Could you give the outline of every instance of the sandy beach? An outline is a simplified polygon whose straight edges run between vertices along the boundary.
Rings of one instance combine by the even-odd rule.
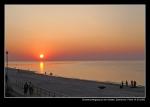
[[[124,86],[121,90],[120,88],[120,84],[111,83],[107,82],[101,82],[85,80],[68,78],[53,76],[38,74],[35,73],[30,71],[23,70],[19,70],[12,68],[8,68],[7,72],[8,78],[8,85],[5,84],[5,88],[7,86],[11,87],[11,89],[14,90],[10,92],[12,93],[14,97],[145,97],[145,87],[143,86],[137,86],[137,88],[131,88],[129,85],[128,87]],[[33,84],[34,88],[34,93],[32,96],[26,95],[28,96],[24,96],[23,90],[23,86],[25,82],[30,82]]]

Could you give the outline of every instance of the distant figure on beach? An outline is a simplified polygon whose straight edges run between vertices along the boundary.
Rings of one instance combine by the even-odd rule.
[[[51,76],[54,74],[50,73],[50,77]]]
[[[121,88],[123,88],[123,82],[122,80],[120,87]]]
[[[27,82],[25,82],[24,87],[24,94],[26,97],[28,90],[28,86]]]
[[[122,88],[124,84],[122,80],[122,84],[121,82],[122,86]]]
[[[31,97],[33,94],[33,86],[31,82],[29,82],[29,93]]]
[[[134,89],[136,86],[136,81],[134,79],[133,84]]]
[[[46,76],[46,71],[45,74]]]
[[[131,80],[131,87],[133,87],[133,80]]]
[[[126,85],[128,88],[128,81],[126,79]]]

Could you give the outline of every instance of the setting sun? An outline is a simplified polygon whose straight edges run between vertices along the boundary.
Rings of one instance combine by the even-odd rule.
[[[3,64],[4,68],[0,72],[4,72],[4,84],[6,84],[4,88],[4,97],[9,98],[14,98],[18,97],[25,98],[31,98],[35,97],[40,98],[46,97],[47,98],[53,98],[57,97],[61,98],[68,97],[66,98],[82,97],[93,97],[104,98],[104,102],[106,97],[113,97],[114,99],[119,97],[126,98],[137,98],[138,101],[143,101],[146,94],[145,88],[146,88],[146,46],[146,6],[145,2],[140,4],[120,4],[122,5],[115,4],[109,5],[111,4],[90,4],[86,5],[66,4],[62,5],[58,4],[53,5],[35,4],[37,5],[21,4],[5,4],[3,7],[5,11],[4,12],[4,40]],[[138,100],[139,96],[143,98]],[[117,101],[113,100],[110,101]]]
[[[44,55],[42,54],[40,54],[40,58],[43,59],[44,57]]]

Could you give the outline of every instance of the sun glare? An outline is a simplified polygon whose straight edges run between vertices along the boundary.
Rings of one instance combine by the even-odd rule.
[[[44,55],[42,54],[40,54],[40,58],[43,59],[44,57]]]

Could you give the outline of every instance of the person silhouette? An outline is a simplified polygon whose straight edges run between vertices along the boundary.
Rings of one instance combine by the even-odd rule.
[[[26,97],[28,90],[28,86],[27,82],[25,82],[24,87],[24,94]]]
[[[123,88],[123,82],[122,80],[120,87],[121,88]]]
[[[29,82],[29,93],[31,97],[33,94],[33,86],[31,82]]]
[[[128,81],[126,79],[126,85],[128,88]]]
[[[131,80],[131,87],[133,87],[133,80]]]
[[[122,84],[121,82],[122,86],[122,88],[124,84],[122,80]]]
[[[134,80],[133,84],[134,82],[134,89],[136,86],[136,81]]]
[[[51,76],[54,74],[50,73],[50,77]]]

